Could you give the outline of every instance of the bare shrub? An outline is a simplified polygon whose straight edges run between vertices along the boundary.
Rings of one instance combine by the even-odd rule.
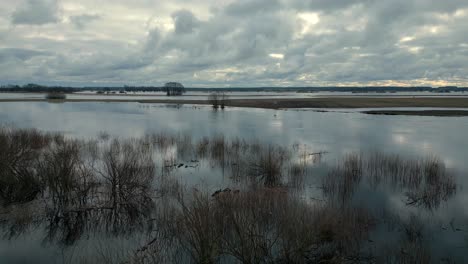
[[[211,199],[206,193],[194,192],[192,197],[179,197],[177,204],[166,204],[170,209],[165,209],[165,213],[160,213],[159,218],[165,219],[158,221],[160,228],[159,241],[156,248],[161,248],[160,243],[166,239],[166,243],[170,245],[172,255],[172,262],[191,260],[198,263],[212,263],[224,260],[229,262],[254,263],[286,263],[315,262],[344,259],[350,257],[358,257],[361,241],[366,240],[369,232],[374,226],[374,219],[364,209],[337,209],[315,205],[311,205],[291,196],[277,188],[261,188],[254,191],[242,192],[225,191]]]
[[[47,93],[45,97],[48,100],[64,100],[66,99],[66,95],[65,93],[55,92],[49,92],[51,93]]]
[[[124,210],[131,215],[133,211],[136,216],[138,212],[144,213],[150,211],[147,208],[152,206],[150,195],[152,181],[154,177],[155,167],[152,158],[152,150],[148,142],[132,140],[122,142],[116,139],[103,151],[103,168],[100,173],[104,179],[104,185],[108,198],[109,205],[116,211]]]
[[[214,109],[218,109],[220,104],[220,101],[219,94],[215,92],[213,93],[211,93],[208,97],[208,101],[212,106]]]
[[[208,101],[212,106],[214,109],[218,109],[219,108],[224,109],[228,101],[228,95],[224,92],[212,92],[214,93],[210,93],[208,97]]]
[[[40,193],[41,189],[40,183],[37,177],[35,168],[43,150],[52,140],[52,135],[43,135],[35,130],[16,130],[0,128],[0,144],[1,148],[0,155],[0,196],[4,204],[19,203],[27,202],[33,200]]]
[[[218,222],[222,219],[219,211],[215,210],[214,205],[207,194],[194,193],[193,199],[187,204],[183,198],[179,198],[179,201],[181,213],[176,218],[173,227],[177,234],[175,237],[180,246],[188,251],[191,259],[197,263],[214,263],[216,258],[221,254],[221,245],[220,240],[222,232],[219,228],[222,227],[222,223]]]
[[[92,190],[96,185],[96,181],[95,176],[90,167],[87,167],[82,156],[82,149],[85,145],[81,142],[72,140],[68,140],[60,143],[54,144],[47,149],[44,154],[38,167],[39,175],[47,193],[51,198],[55,209],[60,210],[86,206]]]
[[[9,210],[7,212],[0,212],[0,216],[3,216],[0,219],[0,223],[3,228],[0,229],[0,233],[3,231],[5,238],[10,239],[16,238],[22,234],[29,232],[37,226],[40,221],[40,214],[38,218],[37,205],[33,202],[30,203],[22,204],[20,206],[15,206],[9,207]],[[7,216],[3,215],[6,213]]]

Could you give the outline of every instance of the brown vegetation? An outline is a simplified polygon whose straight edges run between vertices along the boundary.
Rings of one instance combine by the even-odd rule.
[[[345,210],[307,204],[287,194],[278,195],[276,189],[262,188],[254,191],[240,192],[227,192],[223,195],[212,198],[205,193],[195,192],[190,197],[179,196],[175,204],[166,204],[165,214],[160,215],[163,228],[154,236],[165,239],[153,241],[144,249],[150,255],[158,255],[159,251],[148,250],[149,247],[164,248],[177,248],[177,251],[168,250],[172,253],[169,262],[178,263],[186,262],[205,263],[216,263],[221,261],[245,263],[262,263],[266,262],[277,263],[316,262],[341,262],[347,259],[360,259],[359,247],[375,224],[373,218],[365,210],[349,208]],[[146,263],[140,255],[137,262]],[[158,258],[153,256],[145,259]]]
[[[455,194],[457,185],[454,177],[439,158],[431,157],[420,159],[407,159],[400,156],[376,152],[369,154],[349,154],[322,178],[323,199],[304,199],[303,191],[306,177],[321,177],[311,174],[309,168],[320,161],[325,152],[311,152],[304,146],[285,147],[238,139],[229,139],[221,135],[194,140],[190,135],[153,134],[137,139],[121,139],[79,140],[67,138],[62,135],[28,130],[1,128],[0,136],[0,226],[8,239],[35,228],[43,228],[46,241],[70,245],[92,233],[120,236],[138,233],[147,237],[148,241],[134,250],[134,254],[127,256],[129,263],[294,263],[423,263],[432,260],[425,243],[424,224],[416,218],[401,219],[392,215],[383,216],[360,205],[353,204],[352,199],[362,186],[394,191],[406,198],[406,206],[433,210]],[[174,175],[202,165],[225,172],[236,186],[216,191],[182,185]],[[389,218],[395,218],[394,223],[401,231],[401,244],[390,247],[385,254],[369,246],[369,238],[378,225],[384,225]]]

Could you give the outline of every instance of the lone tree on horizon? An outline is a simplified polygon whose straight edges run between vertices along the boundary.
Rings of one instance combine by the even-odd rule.
[[[175,82],[167,82],[163,87],[163,91],[165,91],[168,97],[169,96],[179,96],[185,93],[185,89],[183,85],[181,83]]]

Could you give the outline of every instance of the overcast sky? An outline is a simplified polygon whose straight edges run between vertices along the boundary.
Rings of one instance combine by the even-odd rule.
[[[159,85],[168,81],[179,81],[188,86],[315,86],[338,85],[449,85],[468,86],[468,0],[462,0],[201,0],[14,0],[2,0],[0,4],[0,84],[34,82],[43,84],[88,85]]]

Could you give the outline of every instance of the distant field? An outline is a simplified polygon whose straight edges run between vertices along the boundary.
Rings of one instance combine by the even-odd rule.
[[[389,107],[437,107],[460,108],[468,107],[468,98],[384,98],[338,97],[331,98],[317,98],[295,99],[273,99],[237,100],[233,100],[227,104],[233,106],[234,106],[267,108],[347,108],[366,108]]]

